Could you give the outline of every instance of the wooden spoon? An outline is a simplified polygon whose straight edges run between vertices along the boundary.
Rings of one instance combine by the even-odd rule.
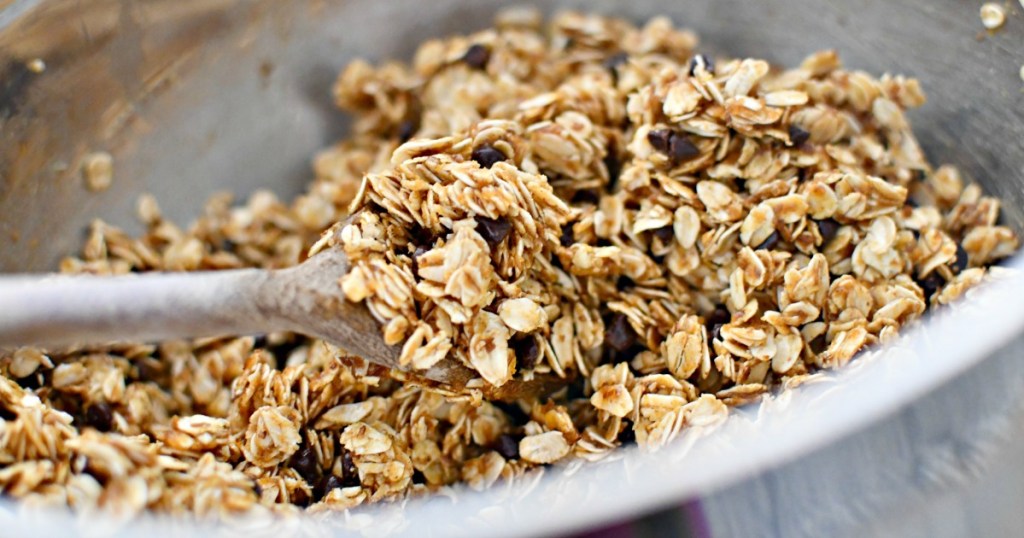
[[[459,389],[480,376],[450,356],[426,371],[412,371],[398,362],[401,345],[389,346],[383,340],[380,326],[364,305],[346,301],[338,281],[349,269],[348,259],[338,246],[323,250],[295,267],[278,270],[249,269],[182,273],[148,273],[119,276],[63,275],[0,277],[0,347],[31,345],[46,347],[110,343],[120,341],[152,341],[222,335],[262,334],[279,331],[293,331],[322,339],[370,362],[423,377]],[[505,400],[545,393],[565,384],[565,380],[550,375],[536,377],[530,381],[513,380],[498,388],[482,382],[479,387],[488,398]]]

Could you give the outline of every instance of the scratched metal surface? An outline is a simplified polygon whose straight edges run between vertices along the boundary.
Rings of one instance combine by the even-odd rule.
[[[100,215],[132,229],[135,198],[153,191],[170,217],[183,222],[197,215],[208,194],[226,189],[244,195],[264,186],[286,196],[297,192],[310,176],[308,164],[312,152],[342,135],[347,121],[330,107],[329,86],[339,68],[353,57],[408,58],[417,42],[427,37],[485,26],[499,1],[262,0],[11,0],[0,4],[0,272],[48,270],[79,245],[87,222]],[[490,510],[492,535],[518,535],[575,529],[698,498],[714,534],[812,535],[822,531],[857,532],[863,519],[886,520],[898,504],[892,496],[874,494],[888,479],[913,500],[972,480],[1008,434],[995,418],[1011,422],[1021,374],[1019,334],[1024,323],[1020,282],[1008,282],[981,298],[978,304],[909,337],[903,359],[864,361],[859,370],[841,373],[835,387],[797,392],[776,415],[766,406],[745,411],[730,423],[731,429],[649,460],[634,454],[615,464],[546,482],[532,492],[516,492],[519,509]],[[847,65],[867,71],[904,73],[921,78],[930,102],[911,116],[922,143],[934,161],[952,162],[1005,201],[1006,221],[1021,230],[1024,219],[1024,95],[1018,73],[1024,61],[1024,19],[1016,5],[1003,32],[981,37],[976,3],[959,0],[852,0],[827,4],[813,0],[628,1],[537,2],[548,11],[569,5],[641,19],[661,13],[699,32],[706,50],[765,57],[790,65],[819,48],[836,48]],[[80,156],[92,150],[109,150],[115,157],[114,187],[100,195],[86,192],[76,172]],[[0,510],[0,524],[45,536],[62,534],[64,519]],[[470,535],[488,501],[484,497],[443,511],[452,534]],[[439,526],[435,511],[411,509],[402,517],[388,517],[399,534]],[[173,535],[182,523],[120,529],[127,534]],[[49,66],[41,76],[26,71],[23,63],[38,56]],[[576,502],[543,502],[559,492],[573,492]]]

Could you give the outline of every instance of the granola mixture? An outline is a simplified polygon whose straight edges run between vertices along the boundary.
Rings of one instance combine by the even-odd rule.
[[[289,333],[83,349],[59,355],[26,348],[0,358],[0,489],[25,503],[109,510],[129,517],[144,510],[214,516],[263,511],[337,510],[466,485],[476,490],[542,470],[545,464],[598,460],[629,444],[656,449],[690,426],[721,422],[730,407],[752,401],[777,385],[848,363],[861,348],[893,340],[900,327],[953,300],[986,277],[986,266],[1016,251],[1018,237],[998,222],[1000,204],[949,166],[932,167],[921,151],[903,111],[926,101],[915,79],[844,70],[834,52],[818,52],[790,70],[753,58],[731,59],[701,55],[696,36],[656,17],[641,27],[616,19],[567,12],[544,24],[534,11],[502,13],[491,30],[423,43],[411,64],[352,62],[333,88],[336,104],[356,117],[351,136],[315,157],[315,181],[290,204],[262,191],[236,206],[229,195],[214,197],[194,224],[185,229],[162,218],[156,200],[144,196],[138,210],[147,232],[138,239],[97,220],[80,256],[63,262],[65,273],[289,267],[302,261],[326,229],[354,262],[338,292],[369,307],[410,368],[424,368],[447,356],[461,360],[492,385],[543,373],[565,377],[564,389],[517,402],[482,401],[478,390],[454,394],[374,367],[324,342]],[[352,222],[331,227],[351,212]]]

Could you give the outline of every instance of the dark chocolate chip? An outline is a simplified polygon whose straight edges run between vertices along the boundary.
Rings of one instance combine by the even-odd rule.
[[[703,65],[704,69],[710,74],[713,74],[715,70],[715,64],[711,58],[702,54],[697,54],[690,60],[689,67],[689,75],[694,76],[698,65]]]
[[[821,246],[824,247],[835,237],[841,225],[836,220],[829,218],[827,218],[816,222],[820,236],[821,236],[822,240]]]
[[[472,44],[466,51],[461,60],[473,69],[484,69],[488,62],[491,54],[489,48],[484,45],[478,44]]]
[[[263,492],[263,490],[259,483],[254,480],[253,483],[253,490],[255,494],[257,497],[261,497]]]
[[[516,426],[522,426],[526,424],[530,421],[530,417],[517,403],[509,402],[495,401],[491,403],[505,414],[511,425]]]
[[[342,479],[332,474],[333,475],[326,475],[320,478],[314,487],[314,498],[318,501],[324,498],[329,493],[334,490],[344,486]]]
[[[802,146],[807,143],[810,137],[810,133],[797,125],[790,125],[788,132],[791,141],[794,146]]]
[[[770,236],[764,240],[761,244],[756,247],[756,250],[773,250],[778,244],[780,240],[780,237],[777,231],[773,231]]]
[[[485,217],[476,217],[476,229],[487,243],[493,248],[506,238],[510,233],[512,226],[511,222],[505,218],[493,219]]]
[[[946,281],[937,271],[933,271],[927,276],[916,281],[921,288],[924,296],[926,300],[930,299],[935,293],[945,285]]]
[[[560,244],[564,247],[569,247],[575,242],[572,222],[562,226],[562,232],[560,238]]]
[[[300,507],[305,508],[310,505],[312,500],[310,496],[301,490],[296,490],[292,499],[292,504]]]
[[[960,273],[968,267],[969,258],[967,253],[959,243],[956,246],[956,255],[951,267],[955,273]]]
[[[317,456],[312,447],[304,444],[295,454],[292,458],[290,464],[292,468],[310,484],[315,484],[320,474],[320,468]]]
[[[700,154],[699,150],[689,139],[685,134],[673,133],[669,141],[669,147],[668,154],[671,159],[676,163],[693,158]]]
[[[637,337],[634,331],[625,315],[617,312],[613,317],[605,336],[605,343],[613,349],[619,352],[624,352],[630,348],[636,343]]]
[[[418,129],[418,127],[414,121],[410,120],[404,120],[398,124],[397,131],[397,136],[400,143],[403,143],[411,139]]]
[[[720,339],[721,334],[721,330],[725,323],[716,323],[711,325],[711,329],[709,332],[708,338],[709,343],[715,340]]]
[[[648,132],[647,138],[650,144],[658,151],[665,154],[671,159],[674,164],[694,157],[699,155],[699,150],[689,139],[685,134],[678,133],[667,129],[660,129]]]
[[[346,487],[357,486],[361,484],[358,470],[353,461],[351,453],[346,449],[342,449],[342,470],[343,474],[342,479],[342,485]]]
[[[84,416],[84,422],[86,426],[90,426],[102,432],[107,432],[111,430],[113,419],[113,410],[110,404],[106,402],[96,402],[86,408]]]
[[[473,149],[470,157],[484,168],[491,168],[495,163],[507,160],[507,157],[504,153],[490,145],[483,145]]]
[[[606,155],[603,161],[607,171],[609,180],[607,187],[608,192],[613,192],[619,178],[621,170],[621,163],[615,148],[610,146]]]
[[[498,438],[495,444],[494,448],[501,456],[507,460],[519,459],[519,442],[515,435],[507,434],[501,434]]]
[[[409,231],[409,234],[417,245],[433,245],[437,238],[433,232],[414,223]]]
[[[512,346],[515,353],[517,364],[517,369],[521,371],[533,369],[537,364],[540,357],[540,347],[535,337],[531,335],[526,335],[512,341]]]
[[[670,148],[669,144],[673,134],[671,130],[665,129],[658,130],[653,130],[648,132],[647,138],[652,147],[661,152],[667,154]]]
[[[723,306],[719,305],[706,317],[705,324],[710,328],[716,325],[722,325],[731,321],[731,315],[727,309]]]
[[[812,352],[816,354],[821,354],[827,348],[826,335],[827,333],[823,332],[823,333],[814,338],[808,345]]]

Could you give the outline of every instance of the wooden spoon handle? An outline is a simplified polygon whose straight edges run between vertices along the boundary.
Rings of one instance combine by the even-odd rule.
[[[152,273],[109,277],[84,275],[15,276],[0,278],[0,346],[36,345],[47,346],[62,346],[74,344],[99,344],[120,341],[145,341],[230,334],[256,334],[285,328],[273,313],[260,308],[261,291],[271,277],[269,272],[252,269],[193,273]]]

